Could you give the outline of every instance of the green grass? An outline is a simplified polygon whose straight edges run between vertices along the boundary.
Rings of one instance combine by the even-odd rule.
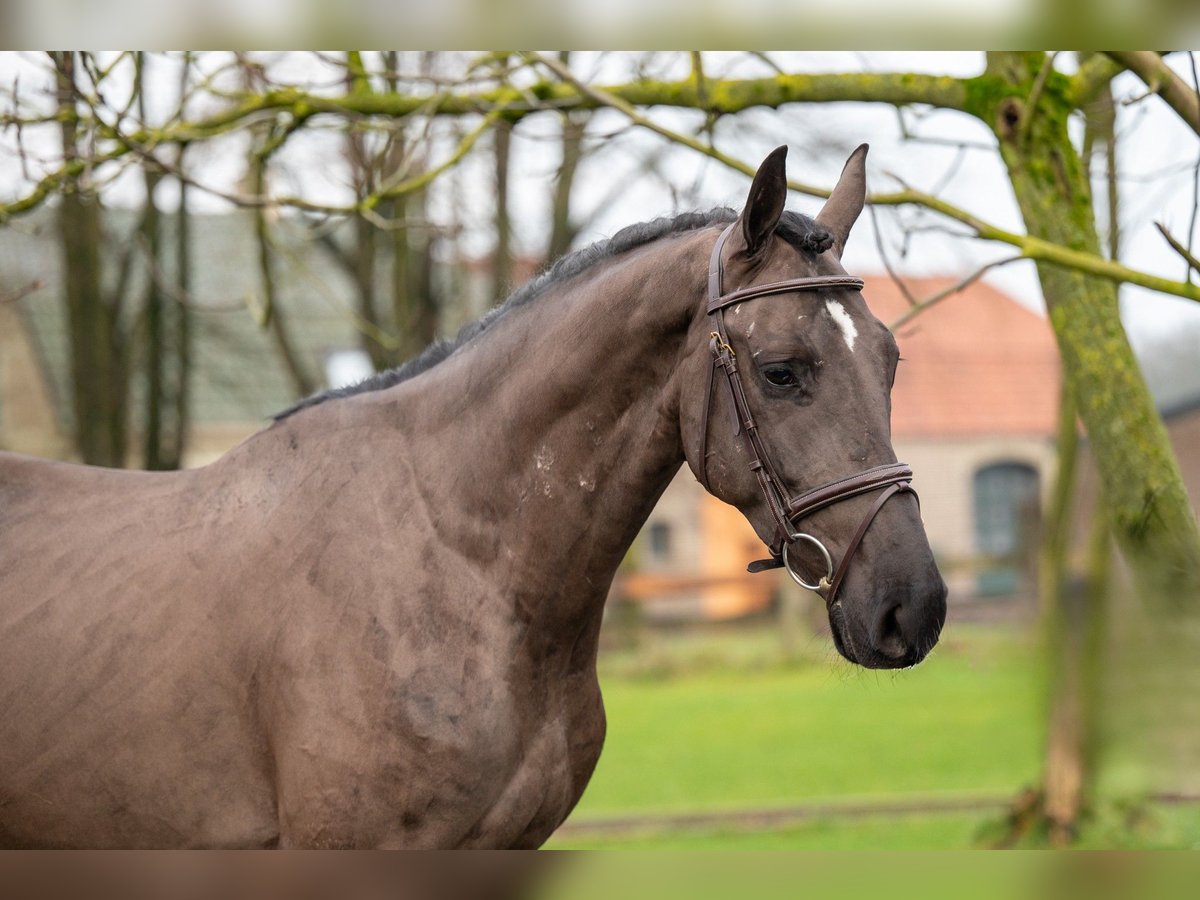
[[[830,817],[774,829],[703,828],[673,831],[637,830],[621,834],[592,834],[557,838],[548,846],[575,849],[645,849],[669,851],[745,850],[762,851],[858,850],[903,851],[969,849],[988,846],[987,836],[996,833],[997,817],[983,814],[955,812],[924,815],[881,816],[868,818],[846,818]],[[1173,807],[1150,804],[1129,812],[1108,806],[1085,817],[1077,848],[1087,850],[1110,850],[1181,849],[1200,850],[1200,808],[1195,806]],[[1043,845],[1026,841],[1021,847],[1036,848]]]
[[[770,631],[660,647],[637,655],[613,654],[602,662],[601,673],[609,724],[608,738],[597,770],[571,821],[648,813],[786,806],[807,801],[926,795],[1007,793],[1033,781],[1039,769],[1041,721],[1036,655],[1029,641],[1010,629],[958,627],[917,669],[880,674],[850,667],[821,650],[817,658],[788,665],[778,661],[777,643]],[[743,847],[891,847],[968,846],[980,822],[970,815],[956,813],[874,819],[812,821],[770,832],[713,831],[556,839],[551,846]]]
[[[934,815],[844,819],[830,818],[770,830],[748,830],[713,828],[659,832],[646,830],[616,835],[583,835],[554,840],[552,847],[579,849],[729,850],[855,850],[867,848],[875,850],[919,850],[935,848],[965,848],[973,845],[981,820],[978,814],[952,813]]]

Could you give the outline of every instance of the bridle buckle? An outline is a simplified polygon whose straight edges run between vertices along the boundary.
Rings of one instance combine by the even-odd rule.
[[[710,347],[714,355],[719,357],[723,353],[731,359],[736,359],[736,353],[730,344],[725,341],[717,331],[712,331],[710,334]]]

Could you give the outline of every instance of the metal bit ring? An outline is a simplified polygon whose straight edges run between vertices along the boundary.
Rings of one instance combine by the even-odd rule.
[[[789,540],[783,546],[781,555],[784,566],[790,576],[799,586],[812,591],[817,591],[829,587],[833,577],[833,565],[830,553],[820,540],[811,535],[802,533],[794,533],[789,536]],[[791,564],[788,551],[790,544],[798,541],[806,541],[814,545],[820,552],[826,564],[827,572],[816,584],[807,583]]]

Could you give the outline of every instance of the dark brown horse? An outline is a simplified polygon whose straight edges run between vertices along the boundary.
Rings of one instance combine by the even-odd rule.
[[[167,474],[104,470],[0,454],[0,846],[539,846],[562,822],[583,792],[601,751],[606,726],[596,674],[597,641],[606,594],[618,565],[660,494],[685,461],[716,496],[739,507],[776,555],[791,548],[790,568],[826,593],[836,645],[851,661],[873,667],[914,665],[936,643],[946,598],[912,493],[896,493],[908,479],[890,447],[889,398],[898,349],[840,266],[841,249],[863,205],[865,147],[855,153],[817,220],[786,212],[783,148],[763,162],[741,216],[725,209],[642,224],[568,257],[454,341],[355,389],[310,399],[206,468]],[[792,495],[832,482],[834,499],[800,515]],[[844,561],[833,591],[823,548]],[[748,296],[738,290],[782,281],[795,285]],[[721,234],[714,301],[709,258]]]

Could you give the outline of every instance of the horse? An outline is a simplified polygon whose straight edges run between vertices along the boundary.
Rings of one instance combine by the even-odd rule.
[[[600,755],[606,724],[596,667],[602,613],[614,574],[665,487],[685,463],[713,495],[739,508],[772,552],[760,567],[780,566],[825,597],[834,644],[849,661],[867,667],[913,666],[931,650],[944,623],[946,589],[929,549],[908,468],[897,462],[890,441],[890,393],[898,359],[897,342],[871,312],[840,258],[865,198],[865,144],[852,154],[816,219],[786,210],[785,146],[770,154],[755,173],[744,209],[688,213],[634,225],[560,260],[490,313],[398,369],[303,400],[209,466],[171,473],[109,470],[0,453],[0,845],[12,847],[538,847],[579,801]]]

